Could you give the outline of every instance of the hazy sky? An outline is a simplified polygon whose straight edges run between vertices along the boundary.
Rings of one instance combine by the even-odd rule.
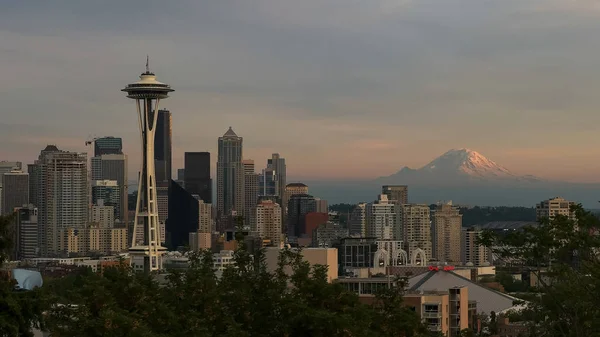
[[[0,159],[32,162],[47,143],[57,144],[60,149],[86,151],[84,143],[91,135],[124,137],[126,153],[130,156],[130,175],[139,165],[139,138],[134,103],[118,90],[136,80],[143,70],[146,54],[150,54],[150,65],[160,81],[168,83],[176,90],[163,106],[173,112],[173,169],[183,167],[183,151],[210,151],[216,159],[216,140],[231,125],[244,140],[244,156],[255,160],[259,169],[275,151],[287,159],[288,174],[297,178],[346,177],[374,177],[391,174],[404,166],[419,167],[451,148],[472,148],[518,173],[580,181],[600,181],[600,7],[595,0],[261,0],[90,1],[33,0],[3,2],[0,14]]]

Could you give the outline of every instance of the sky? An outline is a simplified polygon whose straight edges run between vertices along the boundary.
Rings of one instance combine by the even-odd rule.
[[[149,53],[151,70],[176,90],[162,105],[173,113],[173,169],[183,167],[184,151],[210,151],[215,161],[217,140],[231,126],[244,140],[244,158],[254,159],[258,168],[264,166],[271,153],[278,152],[287,160],[288,176],[297,179],[369,179],[392,174],[404,166],[419,167],[452,148],[471,148],[517,173],[571,181],[600,182],[600,21],[600,5],[594,0],[230,0],[127,1],[33,0],[4,2],[0,14],[0,159],[32,163],[47,143],[64,150],[93,152],[84,142],[95,136],[115,136],[124,138],[124,150],[130,159],[130,177],[139,169],[140,146],[135,105],[119,90],[139,77]]]

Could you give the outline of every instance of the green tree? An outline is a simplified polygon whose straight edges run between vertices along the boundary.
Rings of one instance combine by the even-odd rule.
[[[70,289],[53,298],[54,303],[68,304],[51,308],[47,315],[47,326],[54,336],[166,336],[223,336],[227,337],[258,336],[288,337],[303,336],[424,336],[423,327],[415,313],[401,305],[402,288],[394,288],[379,297],[381,305],[369,306],[360,303],[356,294],[346,291],[342,285],[327,282],[327,269],[323,266],[310,266],[297,251],[282,250],[276,270],[268,271],[263,252],[259,251],[252,256],[245,250],[242,239],[234,256],[235,264],[230,266],[219,276],[213,268],[213,255],[208,251],[189,253],[190,268],[173,271],[160,283],[152,276],[133,274],[129,267],[123,266],[106,270],[104,274],[83,274],[66,282]]]
[[[3,264],[8,257],[12,247],[12,243],[13,231],[12,226],[13,216],[0,216],[0,336],[32,336],[32,328],[40,326],[43,303],[40,298],[40,290],[28,291],[14,291],[15,282],[11,278],[9,270],[2,269]]]
[[[547,218],[540,221],[539,225],[526,228],[521,231],[501,236],[486,232],[481,241],[488,246],[493,248],[495,253],[506,262],[515,265],[519,265],[524,269],[529,270],[538,281],[539,296],[528,301],[522,314],[530,321],[532,336],[591,336],[600,335],[600,309],[597,304],[600,299],[600,261],[598,257],[600,246],[600,237],[598,233],[600,226],[600,219],[578,205],[571,208],[573,217],[556,215],[552,220]]]

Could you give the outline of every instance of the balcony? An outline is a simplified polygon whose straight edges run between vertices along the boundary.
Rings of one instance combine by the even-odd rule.
[[[442,316],[443,315],[439,312],[425,312],[422,314],[422,318],[424,319],[431,318],[441,318]]]
[[[441,331],[441,324],[428,324],[427,327],[428,330],[431,331]]]

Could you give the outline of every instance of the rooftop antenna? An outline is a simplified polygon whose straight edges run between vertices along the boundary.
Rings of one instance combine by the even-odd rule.
[[[149,68],[149,55],[147,55],[146,68],[146,73],[150,73]]]

